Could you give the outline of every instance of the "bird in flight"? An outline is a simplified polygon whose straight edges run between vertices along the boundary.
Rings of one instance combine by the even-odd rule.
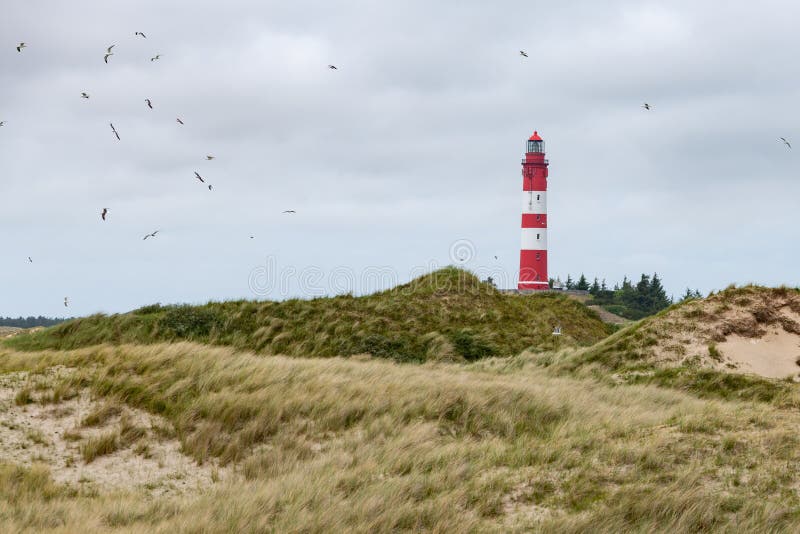
[[[101,213],[101,217],[103,221],[106,221],[106,217],[108,212],[108,208],[103,208],[102,212]]]
[[[334,65],[328,65],[328,68],[332,70],[338,70],[338,68]]]
[[[107,65],[108,61],[108,58],[113,55],[114,55],[112,51],[115,45],[113,44],[107,48],[107,52],[104,57],[104,61]]]
[[[151,58],[150,59],[151,62],[157,60],[159,60],[161,56],[160,54],[155,54],[157,55]]]
[[[150,109],[153,109],[153,107],[150,99],[145,99],[145,101],[147,105]]]
[[[28,258],[29,263],[33,263],[33,261],[31,257],[29,255]]]
[[[64,306],[67,307],[68,307],[68,297],[64,297]]]
[[[779,140],[783,142],[790,150],[792,147],[789,141],[783,137],[779,137]]]
[[[142,38],[146,38],[146,35],[142,32],[137,32],[139,31],[135,32],[135,36],[141,36]]]
[[[26,44],[23,42],[21,42],[16,48],[18,52],[21,52],[23,48],[26,48]]]
[[[200,176],[198,172],[195,171],[194,173],[196,177],[200,182],[205,183],[204,179]]]
[[[81,94],[81,98],[85,99],[89,99],[91,97],[86,92],[82,92]]]
[[[208,186],[208,190],[210,191],[212,190],[212,186],[210,183]]]
[[[645,102],[642,106],[645,110],[651,110],[651,105],[649,103]]]
[[[113,132],[118,140],[122,140],[121,139],[114,126],[113,123],[110,123],[110,126]]]
[[[0,121],[0,127],[4,126],[5,125],[5,121]]]
[[[151,237],[156,237],[156,236],[159,232],[159,230],[157,230],[153,232],[144,236],[143,240],[145,240]]]
[[[527,59],[528,55],[525,51],[521,50],[519,52],[521,56],[526,57]]]
[[[179,124],[184,125],[184,123],[180,118],[176,118],[176,120]]]
[[[295,214],[297,212],[294,210],[286,210],[281,213]]]
[[[498,256],[494,256],[494,259],[497,260],[498,260]]]
[[[215,159],[215,156],[209,155],[208,156],[207,154],[206,159],[210,161],[211,160]]]

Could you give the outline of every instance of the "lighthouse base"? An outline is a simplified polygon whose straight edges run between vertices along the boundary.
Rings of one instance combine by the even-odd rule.
[[[518,282],[518,290],[549,290],[550,288],[548,282]]]

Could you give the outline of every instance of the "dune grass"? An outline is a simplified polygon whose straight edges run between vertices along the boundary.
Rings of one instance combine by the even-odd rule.
[[[227,348],[180,343],[142,346],[101,346],[74,351],[16,352],[0,348],[0,372],[23,370],[39,373],[57,364],[74,368],[71,386],[91,388],[92,393],[163,415],[173,424],[185,452],[201,462],[214,457],[235,468],[236,476],[196,494],[154,501],[141,493],[87,494],[52,483],[43,470],[0,466],[0,497],[14,494],[14,499],[0,500],[0,531],[53,528],[99,532],[122,528],[137,532],[235,531],[368,532],[408,531],[459,532],[713,531],[788,532],[800,529],[800,502],[795,485],[800,472],[800,440],[795,433],[800,414],[767,401],[704,400],[690,394],[643,385],[612,385],[587,377],[560,377],[534,364],[531,356],[484,360],[474,365],[431,364],[411,366],[378,360],[317,359],[264,357]]]
[[[97,315],[67,322],[39,332],[7,339],[4,344],[17,350],[74,349],[103,343],[124,344],[143,344],[183,340],[223,346],[260,353],[310,357],[326,357],[365,354],[407,362],[421,362],[431,360],[469,361],[492,356],[511,356],[529,348],[548,350],[560,346],[588,346],[607,336],[611,331],[592,310],[563,295],[547,294],[524,296],[503,294],[466,271],[448,267],[393,289],[362,297],[345,296],[277,302],[238,301],[213,303],[201,306],[148,306],[129,313],[109,316]],[[558,338],[551,335],[554,325],[561,325],[563,334]]]

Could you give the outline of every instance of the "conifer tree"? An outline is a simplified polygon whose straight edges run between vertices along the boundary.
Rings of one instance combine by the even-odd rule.
[[[581,275],[577,284],[575,288],[578,290],[582,290],[585,291],[589,289],[589,284],[584,274],[582,272]]]
[[[655,313],[666,308],[672,304],[672,300],[667,296],[665,291],[657,274],[655,272],[650,282],[649,291],[650,307],[647,311],[650,313]]]
[[[601,290],[601,288],[597,277],[595,277],[593,283],[589,289],[589,293],[594,296],[598,296]]]

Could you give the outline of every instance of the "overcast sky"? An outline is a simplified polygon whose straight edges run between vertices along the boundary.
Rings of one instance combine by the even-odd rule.
[[[125,311],[148,303],[194,302],[238,298],[282,298],[371,288],[371,274],[400,281],[452,262],[453,248],[470,253],[466,266],[515,287],[520,238],[520,160],[533,129],[545,138],[550,166],[548,219],[550,276],[585,273],[614,281],[656,270],[676,297],[688,286],[706,291],[733,283],[800,284],[798,156],[800,3],[787,1],[571,1],[243,1],[26,1],[3,3],[0,14],[0,192],[0,315],[73,315]],[[195,170],[214,186],[212,192],[194,178]],[[777,140],[780,135],[798,143],[793,151]],[[104,64],[104,50],[112,43],[114,55]],[[113,122],[123,140],[115,139],[108,123]],[[103,207],[109,208],[108,222],[99,219]]]

